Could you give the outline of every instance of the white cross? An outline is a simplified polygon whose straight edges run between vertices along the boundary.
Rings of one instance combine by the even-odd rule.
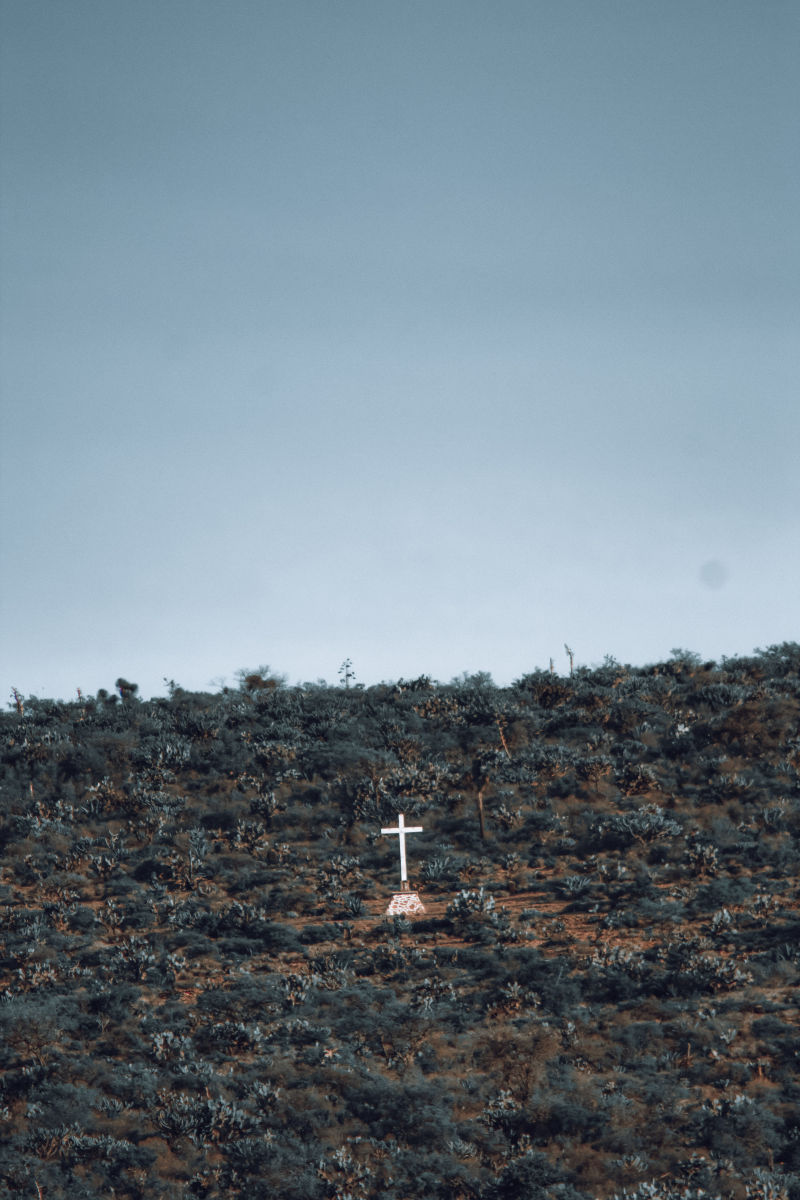
[[[407,871],[406,858],[405,835],[409,833],[422,832],[422,827],[407,827],[404,823],[404,814],[400,813],[398,817],[398,828],[381,828],[381,834],[386,835],[390,835],[395,834],[399,835],[399,839],[401,870],[401,884],[407,884]]]

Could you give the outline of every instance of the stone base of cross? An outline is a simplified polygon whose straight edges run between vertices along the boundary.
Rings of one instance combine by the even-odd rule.
[[[398,915],[421,914],[426,911],[417,892],[405,890],[394,894],[386,911],[386,915]]]

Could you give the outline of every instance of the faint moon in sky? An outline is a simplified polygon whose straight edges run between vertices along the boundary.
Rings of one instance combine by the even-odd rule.
[[[701,567],[699,573],[699,578],[704,585],[712,589],[718,589],[724,586],[728,578],[728,572],[725,566],[717,560],[711,560],[704,563]]]

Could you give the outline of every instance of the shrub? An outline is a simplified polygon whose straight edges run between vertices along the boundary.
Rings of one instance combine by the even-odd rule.
[[[681,826],[675,821],[667,816],[663,809],[653,804],[647,804],[632,812],[615,814],[597,821],[592,830],[593,837],[601,839],[603,844],[610,847],[627,847],[637,842],[643,845],[659,839],[679,836],[682,832]]]

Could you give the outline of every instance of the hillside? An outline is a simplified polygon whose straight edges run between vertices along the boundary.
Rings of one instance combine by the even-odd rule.
[[[219,694],[187,693],[173,683],[166,698],[140,701],[133,683],[67,703],[18,696],[0,717],[0,901],[3,917],[0,951],[0,1196],[79,1200],[199,1197],[304,1200],[604,1200],[611,1197],[800,1200],[800,645],[789,643],[715,665],[677,651],[667,663],[641,668],[607,663],[563,677],[536,671],[503,689],[481,674],[440,685],[427,678],[369,687],[290,686],[255,672]],[[409,875],[426,911],[411,919],[385,915],[399,878],[397,838],[379,832],[401,812],[424,832],[408,836]]]

